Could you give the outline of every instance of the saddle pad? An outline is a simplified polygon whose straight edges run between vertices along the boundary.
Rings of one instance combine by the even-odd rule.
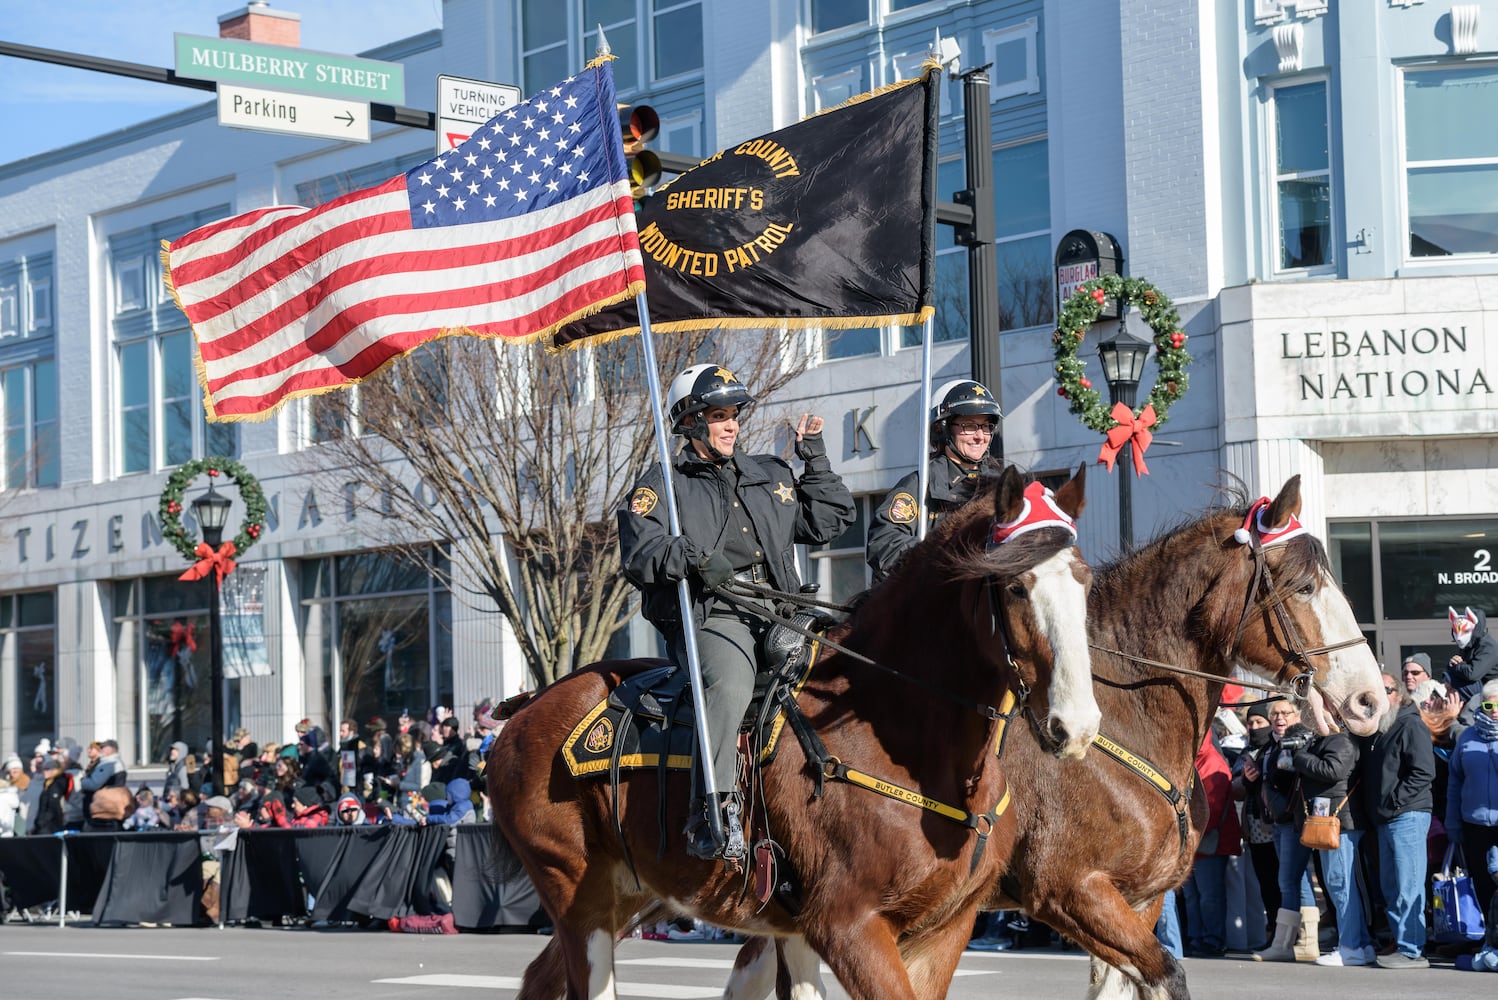
[[[663,765],[668,770],[690,770],[696,750],[695,719],[685,670],[674,667],[652,669],[631,677],[585,714],[563,743],[562,754],[573,777],[607,774],[617,754],[619,770],[658,768]],[[757,761],[762,765],[771,759],[785,723],[784,710],[779,708],[766,720]],[[805,686],[820,655],[821,643],[813,642],[803,665],[790,681],[792,698]],[[651,695],[665,716],[665,720],[639,715],[638,697],[642,692]],[[757,703],[750,708],[751,714],[758,712]],[[771,685],[771,692],[786,681]]]

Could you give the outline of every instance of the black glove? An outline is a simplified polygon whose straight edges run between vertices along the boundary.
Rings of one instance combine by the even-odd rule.
[[[734,574],[733,567],[721,550],[717,550],[710,553],[698,564],[697,574],[707,588],[711,590],[715,590],[730,580]]]
[[[800,439],[795,442],[794,450],[797,457],[804,461],[811,461],[817,458],[826,457],[827,453],[826,446],[820,431],[816,433],[804,433]]]

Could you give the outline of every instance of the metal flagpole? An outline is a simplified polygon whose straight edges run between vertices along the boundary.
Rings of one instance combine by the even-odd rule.
[[[61,851],[58,908],[58,926],[63,929],[66,925],[67,899],[68,869],[68,854],[67,841],[65,835],[58,835],[58,843]]]
[[[726,840],[719,808],[719,791],[716,786],[711,757],[711,744],[705,708],[705,696],[689,584],[687,578],[678,581],[678,594],[682,616],[683,636],[695,713],[704,792],[708,807],[709,826],[714,843],[721,849]],[[661,391],[645,293],[641,292],[636,299],[640,319],[641,339],[659,461],[663,478],[663,490],[671,536],[680,537],[681,529],[673,484],[669,438],[662,410]]]
[[[930,442],[928,438],[931,403],[931,390],[934,317],[928,316],[923,323],[921,385],[921,403],[917,422],[919,443],[918,458],[917,540],[923,540],[926,536],[929,519],[927,508],[928,502]]]

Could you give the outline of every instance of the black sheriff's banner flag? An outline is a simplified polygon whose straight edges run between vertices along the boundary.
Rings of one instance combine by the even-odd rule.
[[[712,328],[811,327],[842,328],[921,323],[932,313],[939,71],[928,69],[920,78],[876,90],[785,128],[727,148],[658,189],[637,214],[651,327],[657,332]],[[564,327],[553,337],[553,348],[574,347],[639,332],[637,303],[628,300]]]

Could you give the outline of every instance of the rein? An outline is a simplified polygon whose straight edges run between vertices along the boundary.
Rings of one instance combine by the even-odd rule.
[[[808,600],[798,595],[791,595],[766,587],[736,582],[718,587],[714,593],[742,610],[784,627],[803,637],[820,643],[854,660],[918,687],[925,692],[937,694],[965,708],[971,708],[986,719],[993,721],[1006,717],[1001,710],[939,687],[890,667],[803,627],[756,603],[740,591],[749,591],[749,596],[785,598],[801,604]],[[1021,699],[1028,698],[1029,689],[1020,681]],[[833,608],[842,606],[821,602],[810,602],[815,606]]]
[[[970,865],[970,874],[978,869],[991,833],[1013,800],[1008,783],[1000,771],[1003,788],[999,798],[987,812],[971,812],[849,766],[830,752],[791,698],[783,699],[783,709],[816,775],[816,796],[820,796],[825,779],[838,780],[926,810],[967,827],[976,834],[976,843]],[[1005,689],[1001,707],[983,704],[919,680],[813,632],[748,599],[742,591],[756,597],[783,598],[799,605],[844,609],[839,605],[781,592],[768,587],[737,581],[716,588],[714,593],[740,609],[777,624],[866,665],[945,697],[962,707],[973,708],[989,722],[994,759],[1001,760],[1010,724],[1019,705],[1028,701],[1029,689],[1021,680],[1009,650],[1007,625],[999,615],[998,628],[1004,632],[1006,661],[1013,672],[1019,689]]]

